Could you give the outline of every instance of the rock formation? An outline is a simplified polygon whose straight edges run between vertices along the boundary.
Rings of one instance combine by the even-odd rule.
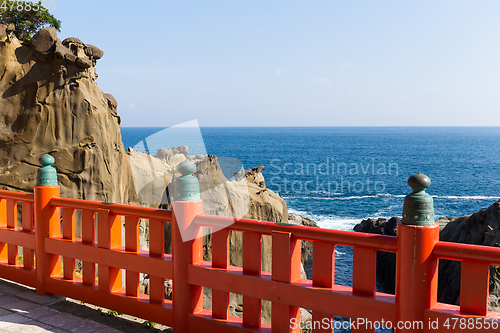
[[[129,166],[122,142],[120,131],[120,119],[116,112],[117,102],[110,94],[104,94],[96,84],[96,63],[103,55],[103,51],[76,38],[70,38],[60,41],[54,28],[43,28],[29,41],[19,41],[8,26],[1,24],[0,29],[0,111],[0,188],[32,192],[34,185],[40,156],[48,152],[54,157],[62,196],[102,201],[125,203],[136,201]]]
[[[470,215],[463,216],[457,219],[451,218],[441,218],[436,221],[440,226],[440,240],[444,241],[487,246],[500,246],[500,200],[487,208]],[[458,305],[460,300],[460,272],[461,266],[459,261],[440,260],[438,271],[438,301]],[[394,253],[382,252],[378,251],[377,256],[377,284],[383,292],[394,293],[396,269],[396,257]],[[389,220],[381,218],[377,219],[366,219],[354,227],[354,231],[396,236],[399,217],[394,217]],[[491,265],[490,272],[490,290],[489,307],[491,311],[500,311],[500,268]]]
[[[440,233],[440,240],[444,241],[478,245],[500,247],[500,201],[493,203],[490,207],[481,210],[471,215],[463,216],[449,223]],[[440,260],[438,283],[438,299],[442,302],[455,304],[459,304],[460,296],[460,262],[445,260]],[[489,288],[490,296],[489,303],[490,310],[496,311],[500,311],[500,268],[497,266],[490,266],[490,281]]]

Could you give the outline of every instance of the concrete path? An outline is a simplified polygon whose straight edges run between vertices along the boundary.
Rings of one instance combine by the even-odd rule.
[[[0,279],[0,332],[18,332],[22,333],[47,332],[108,333],[131,332],[149,332],[168,331],[164,326],[153,328],[148,327],[135,318],[135,322],[126,318],[122,318],[107,316],[101,312],[107,310],[94,307],[88,307],[76,301],[57,296],[40,296],[31,288]]]

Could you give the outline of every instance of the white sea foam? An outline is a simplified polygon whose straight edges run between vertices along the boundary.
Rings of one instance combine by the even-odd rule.
[[[299,199],[322,200],[330,200],[334,201],[339,200],[351,200],[384,197],[403,198],[407,195],[395,195],[384,193],[379,193],[374,195],[361,195],[342,197],[332,197],[326,196],[328,197],[312,196],[302,196],[296,195],[284,196],[285,199]],[[472,196],[450,196],[430,195],[434,198],[443,199],[468,200],[499,200],[500,196],[480,196],[476,195]]]
[[[335,247],[335,253],[336,257],[339,256],[348,254],[345,252],[339,251],[337,247]]]
[[[301,196],[297,195],[293,196],[294,195],[288,196],[283,196],[283,198],[288,199],[301,199],[322,200],[346,200],[365,199],[369,198],[390,197],[405,197],[405,195],[394,195],[383,193],[377,193],[379,194],[369,195],[360,195],[344,197],[330,197],[308,196]]]
[[[347,230],[351,231],[355,225],[362,221],[362,219],[356,218],[346,218],[340,217],[333,215],[328,215],[314,214],[304,211],[296,210],[292,208],[289,208],[289,212],[293,214],[297,214],[302,216],[313,220],[317,223],[319,227],[327,229],[342,230]]]
[[[452,199],[471,200],[499,200],[500,198],[499,196],[440,196],[434,195],[431,197],[435,198],[444,199]]]

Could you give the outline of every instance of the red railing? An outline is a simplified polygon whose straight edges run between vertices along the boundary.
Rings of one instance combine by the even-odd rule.
[[[69,297],[174,327],[174,332],[299,332],[300,308],[312,310],[313,332],[332,332],[333,314],[358,321],[352,327],[355,332],[373,332],[377,324],[389,324],[402,332],[482,332],[499,331],[500,314],[488,312],[489,265],[500,265],[500,249],[480,246],[439,242],[437,225],[426,226],[398,225],[398,237],[332,230],[259,221],[201,215],[201,201],[174,202],[173,211],[72,199],[59,198],[59,186],[36,186],[34,195],[0,190],[0,276],[36,288],[39,294],[51,293]],[[438,258],[462,261],[461,305],[457,306],[437,303],[437,272]],[[375,292],[376,257],[377,251],[397,252],[396,295]],[[334,285],[335,245],[353,246],[352,287]],[[202,261],[203,246],[201,238],[182,242],[180,228],[220,227],[231,225],[212,234],[212,262]],[[300,273],[301,244],[302,240],[313,241],[313,280],[302,279]],[[230,266],[229,234],[231,230],[243,233],[243,267]],[[272,273],[264,272],[261,268],[263,235],[272,236]],[[243,318],[229,316],[229,293],[243,294]],[[149,219],[149,251],[139,249],[139,219]],[[164,254],[164,223],[172,223],[172,255]],[[262,324],[261,300],[272,301],[271,325]],[[146,295],[139,292],[139,273],[150,274],[150,294]],[[203,287],[212,288],[212,310],[203,309]],[[164,299],[164,279],[173,279],[173,301]],[[82,238],[75,238],[75,210],[81,210]],[[82,260],[82,279],[75,276],[75,259]],[[22,227],[17,225],[17,202],[22,202]],[[18,262],[18,246],[23,247],[23,263]],[[122,239],[122,217],[124,217],[124,239]]]

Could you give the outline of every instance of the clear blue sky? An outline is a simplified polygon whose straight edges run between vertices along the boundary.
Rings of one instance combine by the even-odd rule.
[[[54,0],[55,8],[51,13],[62,21],[61,40],[67,37],[77,37],[104,50],[105,56],[97,63],[98,83],[102,90],[113,94],[117,99],[123,126],[170,126],[196,118],[203,126],[500,126],[500,0],[373,1],[319,0],[282,1],[240,0],[154,0],[146,1],[84,0]]]

